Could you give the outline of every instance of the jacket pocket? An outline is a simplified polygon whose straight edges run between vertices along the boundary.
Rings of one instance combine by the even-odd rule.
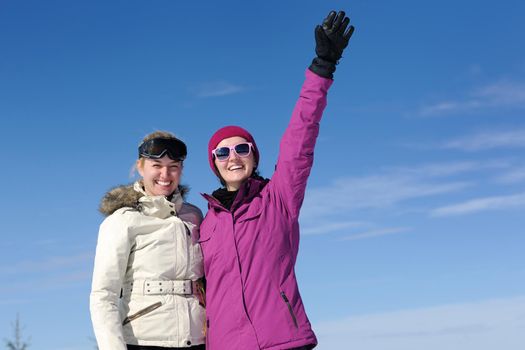
[[[235,214],[236,216],[235,221],[238,223],[242,223],[244,222],[258,220],[262,214],[265,207],[260,199],[261,198],[255,198],[248,204],[244,204],[238,209],[237,209]]]
[[[286,295],[282,290],[280,293],[281,297],[285,303],[292,318],[294,324],[296,328],[298,328],[298,324],[297,319],[295,315],[292,307]]]
[[[210,240],[214,234],[215,229],[217,225],[217,222],[215,221],[209,223],[206,219],[201,224],[199,228],[199,236],[197,240],[198,243],[206,242]]]
[[[130,322],[155,310],[161,306],[162,306],[162,302],[158,301],[160,302],[155,303],[144,308],[131,315],[129,315],[123,320],[122,325],[125,325]]]

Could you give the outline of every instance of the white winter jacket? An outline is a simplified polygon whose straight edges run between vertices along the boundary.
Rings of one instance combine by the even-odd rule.
[[[196,294],[194,282],[203,277],[203,267],[201,250],[197,242],[199,225],[202,219],[202,212],[196,207],[184,202],[180,191],[176,192],[170,202],[163,196],[147,196],[138,181],[133,186],[121,186],[107,193],[102,202],[101,211],[109,216],[101,223],[96,252],[90,301],[90,311],[99,350],[126,350],[126,344],[172,347],[186,347],[205,343],[205,311]]]

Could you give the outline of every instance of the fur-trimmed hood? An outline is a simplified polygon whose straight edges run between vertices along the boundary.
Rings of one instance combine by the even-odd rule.
[[[123,185],[117,186],[111,189],[105,194],[100,203],[99,210],[104,216],[108,216],[112,214],[117,210],[125,207],[134,208],[140,211],[140,207],[139,201],[142,197],[147,196],[141,182],[138,181],[133,184]],[[179,185],[178,190],[174,193],[174,197],[181,197],[184,199],[189,191],[188,187],[184,185]]]

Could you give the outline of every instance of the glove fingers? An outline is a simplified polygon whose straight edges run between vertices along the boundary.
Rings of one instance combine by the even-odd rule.
[[[347,44],[355,29],[353,25],[350,25],[350,26],[346,32],[347,33],[344,33],[343,37],[346,43]]]
[[[344,34],[348,25],[350,21],[351,20],[347,17],[345,17],[341,24],[341,25],[338,30],[338,33],[342,33]]]
[[[317,75],[326,76],[327,75],[331,76],[344,50],[347,46],[350,38],[353,34],[354,28],[350,23],[350,19],[346,16],[344,11],[331,11],[324,20],[321,25],[317,25],[315,28],[316,51],[317,57],[312,64],[311,70],[315,72],[321,72]],[[323,75],[325,65],[330,65],[330,74]]]
[[[336,12],[331,10],[327,17],[323,20],[322,26],[324,30],[328,30],[332,28],[333,23],[336,16]]]
[[[337,32],[339,29],[345,17],[345,13],[344,11],[340,11],[337,15],[334,21],[332,28],[332,32]]]
[[[326,35],[323,30],[321,26],[319,25],[318,24],[315,28],[315,38],[317,43],[322,43],[325,41]]]

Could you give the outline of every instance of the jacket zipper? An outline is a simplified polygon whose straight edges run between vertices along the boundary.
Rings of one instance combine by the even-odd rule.
[[[140,317],[153,311],[161,306],[162,305],[161,301],[151,305],[145,308],[140,310],[134,314],[128,316],[123,320],[122,325],[124,325]]]
[[[296,317],[294,313],[291,305],[287,297],[284,292],[281,291],[280,293],[282,298],[286,304],[288,308],[290,314],[293,320],[295,327],[298,328],[298,325]]]

